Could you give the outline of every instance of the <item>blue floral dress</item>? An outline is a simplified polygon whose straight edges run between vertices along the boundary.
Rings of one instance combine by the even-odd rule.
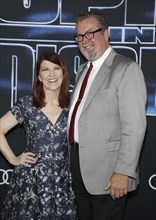
[[[32,106],[32,96],[25,96],[18,101],[10,110],[20,124],[23,124],[25,131],[26,131],[27,145],[25,152],[29,151],[35,153],[37,160],[36,164],[35,164],[30,167],[23,166],[23,165],[15,167],[11,180],[5,201],[1,219],[4,220],[75,220],[76,216],[75,205],[74,201],[75,197],[72,188],[72,184],[69,160],[68,156],[67,135],[67,120],[68,112],[67,108],[63,109],[55,124],[53,124],[39,108]]]

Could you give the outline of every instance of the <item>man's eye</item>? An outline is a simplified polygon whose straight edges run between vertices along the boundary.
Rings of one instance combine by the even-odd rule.
[[[89,37],[93,34],[90,32],[89,32],[85,34],[87,35],[85,36]]]

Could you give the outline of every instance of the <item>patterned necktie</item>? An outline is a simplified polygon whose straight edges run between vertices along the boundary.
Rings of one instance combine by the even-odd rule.
[[[84,93],[87,83],[89,76],[93,67],[92,63],[90,63],[90,65],[85,76],[83,81],[81,87],[78,98],[78,100],[77,100],[74,108],[73,111],[71,118],[69,130],[69,143],[71,143],[71,145],[74,141],[74,131],[75,119],[77,110],[80,104],[83,97]]]

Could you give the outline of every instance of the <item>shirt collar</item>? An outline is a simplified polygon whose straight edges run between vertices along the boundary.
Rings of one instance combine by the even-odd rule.
[[[93,69],[95,67],[96,68],[102,65],[102,64],[105,60],[109,54],[111,52],[112,48],[110,45],[109,47],[100,58],[92,62],[93,66]],[[87,65],[91,64],[90,63],[89,61]]]

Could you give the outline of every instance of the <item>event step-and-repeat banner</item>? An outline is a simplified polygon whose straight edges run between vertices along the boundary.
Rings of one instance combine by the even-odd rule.
[[[70,74],[70,93],[73,88],[75,75],[80,64],[84,62],[83,58],[80,54],[74,38],[75,30],[75,23],[77,15],[84,10],[93,11],[100,11],[104,13],[108,19],[110,26],[110,39],[112,47],[118,52],[134,59],[141,67],[143,71],[146,83],[148,95],[148,99],[146,112],[147,116],[147,130],[140,161],[140,185],[137,191],[129,194],[125,214],[125,220],[156,220],[156,214],[155,206],[156,202],[156,0],[76,0],[14,0],[0,0],[0,39],[1,37],[0,48],[0,117],[15,103],[18,98],[30,93],[32,88],[34,66],[39,53],[46,50],[58,52],[64,59],[67,63]],[[8,188],[10,178],[14,167],[9,164],[0,153],[0,210]],[[15,153],[18,154],[25,148],[25,135],[22,127],[17,126],[7,134],[8,141]]]

